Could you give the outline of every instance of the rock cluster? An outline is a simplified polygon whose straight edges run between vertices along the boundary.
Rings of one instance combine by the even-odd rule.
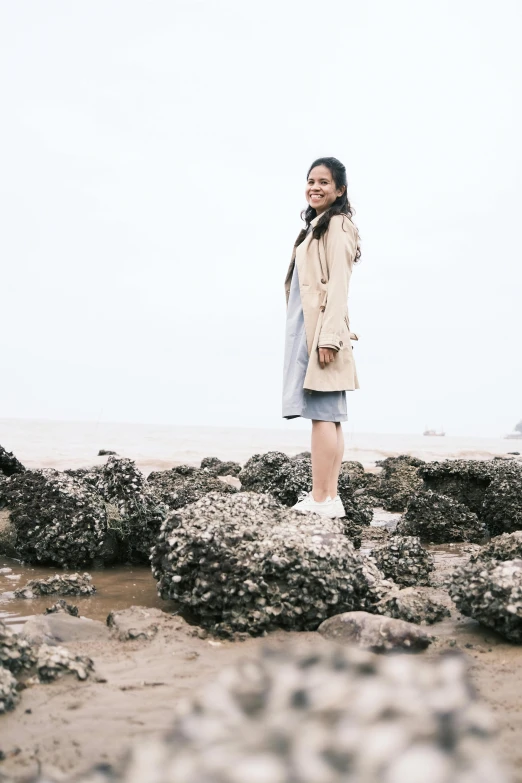
[[[224,476],[228,475],[237,477],[241,470],[241,466],[238,462],[230,461],[222,461],[215,457],[206,457],[201,461],[200,468],[215,476]]]
[[[506,561],[486,560],[469,563],[454,570],[448,582],[449,593],[460,612],[495,630],[512,642],[522,643],[522,558]]]
[[[25,472],[26,468],[22,464],[12,453],[7,451],[0,445],[0,475],[9,476]]]
[[[19,694],[17,688],[17,681],[9,669],[0,666],[0,715],[13,709],[19,701]]]
[[[119,769],[98,768],[76,779],[76,783],[129,783],[146,779],[172,783],[294,783],[402,782],[459,783],[508,783],[492,752],[493,725],[489,712],[477,700],[462,657],[451,653],[431,662],[411,656],[380,656],[354,648],[339,648],[334,645],[300,646],[294,649],[266,650],[256,659],[244,661],[222,671],[218,679],[202,690],[199,696],[181,706],[170,730],[165,736],[137,741]]]
[[[284,508],[272,496],[241,492],[228,497],[214,492],[182,510],[171,514],[164,524],[152,556],[152,567],[161,597],[176,600],[206,628],[217,634],[228,635],[236,631],[258,634],[275,627],[296,630],[314,630],[325,618],[339,612],[371,608],[382,595],[382,576],[374,564],[359,554],[343,533],[342,521],[326,519],[313,514],[303,514]]]
[[[281,452],[267,452],[269,453],[255,455],[248,460],[239,474],[242,490],[259,493],[270,494],[285,506],[291,506],[295,504],[302,493],[310,491],[312,486],[312,476],[311,459],[304,457],[296,457],[291,459]],[[373,512],[370,504],[364,496],[356,496],[348,471],[342,471],[339,477],[338,492],[346,512],[346,517],[356,524],[361,525],[369,525],[373,516]]]
[[[479,542],[484,540],[488,533],[487,529],[474,512],[451,497],[439,494],[430,490],[423,490],[415,494],[410,500],[406,511],[396,527],[397,534],[418,536],[425,543],[444,543],[460,541]]]
[[[38,651],[36,665],[37,674],[40,682],[50,682],[67,674],[75,674],[78,680],[86,680],[95,668],[92,660],[86,656],[75,655],[65,648],[58,646],[50,646],[46,644],[42,644]]]
[[[175,510],[197,501],[211,492],[219,492],[225,495],[230,495],[238,492],[236,488],[222,481],[212,472],[185,465],[181,465],[166,471],[152,472],[148,477],[148,482],[157,498],[171,510]]]
[[[56,574],[52,577],[45,579],[38,579],[30,580],[22,587],[15,590],[15,597],[20,598],[32,598],[36,596],[57,594],[58,595],[68,595],[87,596],[95,593],[96,589],[92,582],[92,577],[86,573],[81,576],[78,572],[73,574]]]
[[[389,457],[376,463],[381,469],[381,473],[378,478],[377,494],[381,501],[384,508],[389,511],[404,511],[410,499],[422,486],[422,480],[419,474],[419,468],[425,464],[422,460],[408,455],[401,455],[396,457]]]
[[[325,638],[332,641],[355,645],[379,653],[395,650],[404,650],[412,652],[423,651],[432,641],[431,637],[416,625],[402,620],[358,611],[336,615],[324,621],[319,627],[318,631]]]
[[[434,570],[434,561],[432,555],[422,546],[418,537],[414,536],[393,535],[382,544],[374,548],[371,553],[378,567],[383,573],[385,577],[392,580],[397,584],[405,586],[422,585],[429,585],[429,573]]]
[[[8,669],[14,674],[18,674],[33,667],[36,661],[35,651],[31,645],[9,629],[1,620],[0,622],[0,672],[2,667]]]
[[[51,469],[44,469],[15,474],[5,481],[2,492],[9,505],[11,523],[15,529],[16,545],[20,557],[28,562],[62,566],[72,568],[84,565],[100,557],[110,560],[115,548],[115,540],[108,527],[105,505],[101,497],[86,483],[64,473]]]
[[[400,590],[392,590],[383,597],[374,610],[379,614],[417,624],[432,624],[440,621],[451,615],[449,609],[431,596],[427,590],[421,587],[408,587]]]

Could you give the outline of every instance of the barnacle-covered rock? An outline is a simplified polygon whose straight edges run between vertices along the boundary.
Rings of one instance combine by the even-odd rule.
[[[492,752],[493,722],[489,712],[477,699],[462,656],[451,653],[431,661],[412,656],[377,656],[367,651],[328,644],[301,645],[278,650],[265,649],[257,659],[243,661],[222,671],[216,680],[208,684],[198,695],[180,705],[172,727],[165,736],[138,739],[118,769],[98,767],[75,781],[79,783],[133,783],[146,780],[167,783],[395,783],[450,783],[507,783],[507,778]]]
[[[17,681],[9,669],[0,666],[0,715],[13,709],[19,701],[19,694],[17,688]]]
[[[78,573],[71,574],[57,574],[46,579],[38,579],[30,580],[22,587],[15,590],[15,597],[20,598],[32,598],[36,596],[57,594],[58,595],[68,595],[87,596],[95,593],[96,589],[92,582],[92,578],[87,572],[82,575]]]
[[[492,460],[484,461],[459,459],[453,460],[437,461],[426,463],[420,468],[419,472],[426,488],[442,495],[451,497],[460,504],[465,506],[480,517],[486,491],[496,471],[496,463]]]
[[[394,650],[406,650],[412,652],[424,650],[433,641],[430,636],[416,625],[402,620],[359,611],[339,614],[329,618],[320,625],[318,631],[326,639],[337,642],[356,645],[374,652],[388,652]]]
[[[416,535],[420,537],[421,541],[429,543],[442,543],[463,541],[476,542],[482,541],[488,534],[487,528],[469,508],[450,497],[444,496],[430,490],[424,490],[417,493],[411,498],[406,511],[397,526],[396,531],[398,535]]]
[[[517,559],[522,559],[522,530],[511,533],[506,533],[492,538],[490,542],[471,555],[470,562],[475,562],[479,560],[490,560],[503,561]]]
[[[379,477],[378,494],[384,508],[390,511],[403,511],[407,506],[410,499],[422,486],[422,480],[419,474],[419,468],[425,463],[421,460],[407,455],[402,455],[395,457],[389,457],[376,463],[382,470]]]
[[[240,463],[232,461],[222,461],[216,457],[206,457],[201,461],[200,468],[203,470],[214,476],[223,476],[227,475],[232,476],[238,476],[241,470],[241,466]]]
[[[338,612],[370,608],[382,595],[382,576],[372,561],[359,554],[344,534],[342,520],[325,519],[314,514],[304,514],[284,508],[272,496],[241,492],[229,497],[213,493],[182,510],[171,514],[164,524],[152,557],[153,574],[158,581],[158,592],[165,599],[174,599],[193,614],[201,625],[218,634],[228,635],[235,631],[257,634],[275,627],[300,630],[314,629],[327,617]]]
[[[84,482],[52,469],[44,469],[15,474],[6,480],[2,491],[7,500],[10,513],[10,522],[16,530],[16,548],[22,558],[28,562],[72,568],[87,565],[97,559],[103,562],[113,562],[117,555],[117,543],[113,532],[109,529],[105,504],[96,492]]]
[[[152,472],[148,477],[148,482],[156,496],[171,510],[176,510],[196,501],[211,492],[219,492],[225,495],[230,495],[236,493],[237,489],[221,480],[215,475],[208,471],[185,465],[179,465],[167,471]]]
[[[92,660],[86,656],[75,655],[65,648],[58,646],[50,646],[46,644],[42,644],[38,651],[36,666],[38,678],[42,682],[50,682],[67,674],[75,674],[78,680],[86,680],[94,670],[94,665]]]
[[[496,535],[522,529],[522,464],[511,462],[507,463],[496,461],[496,472],[485,493],[481,516],[492,535]]]
[[[311,460],[307,458],[295,458],[291,459],[281,452],[269,452],[261,455],[255,455],[246,462],[239,476],[242,490],[253,492],[271,494],[283,505],[292,506],[296,503],[302,493],[310,491],[312,487],[312,473]],[[369,525],[373,516],[373,512],[370,504],[364,496],[357,496],[353,486],[348,472],[341,472],[339,477],[338,492],[344,507],[346,515],[352,522],[361,525]]]
[[[512,642],[522,643],[522,559],[516,559],[502,562],[493,560],[479,561],[475,563],[469,563],[454,570],[451,575],[448,583],[449,593],[460,612],[495,630]]]
[[[26,468],[22,464],[14,455],[13,453],[8,451],[0,445],[0,474],[7,476],[25,472]]]
[[[120,540],[124,542],[127,558],[133,561],[148,562],[151,550],[162,523],[168,512],[167,506],[159,500],[149,483],[131,459],[110,456],[100,472],[96,488],[106,502],[118,510],[119,520],[112,523],[116,529]]]
[[[395,589],[386,594],[376,606],[375,611],[379,614],[417,624],[432,624],[440,621],[451,615],[448,608],[430,595],[430,588],[416,587],[408,587],[400,590]]]
[[[17,674],[32,667],[36,659],[35,651],[31,645],[26,641],[18,636],[18,634],[12,631],[0,620],[0,669],[3,667],[10,670],[13,674]]]
[[[67,603],[64,599],[60,599],[50,607],[46,608],[45,614],[61,613],[65,613],[75,617],[79,617],[79,611],[77,606]]]
[[[420,585],[429,585],[429,573],[434,570],[434,561],[432,555],[421,545],[420,540],[417,536],[411,536],[393,535],[383,543],[372,550],[371,554],[377,565],[387,579],[391,579],[397,584],[405,586]]]
[[[17,547],[17,542],[16,529],[11,520],[11,515],[9,509],[1,507],[1,485],[0,488],[0,554],[13,558],[20,558],[20,554]],[[0,477],[0,485],[1,483],[1,475]]]

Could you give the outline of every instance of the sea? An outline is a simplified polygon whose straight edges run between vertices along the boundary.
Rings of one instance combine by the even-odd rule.
[[[97,456],[100,449],[115,451],[118,455],[131,458],[145,474],[155,470],[165,470],[180,464],[199,465],[203,457],[211,456],[243,463],[254,454],[277,450],[292,455],[310,449],[310,431],[303,429],[265,429],[199,426],[183,426],[129,423],[87,422],[16,419],[0,419],[0,446],[13,453],[28,468],[52,467],[60,470],[105,463],[106,457]],[[427,461],[450,459],[488,459],[514,452],[522,452],[522,440],[490,437],[464,436],[425,436],[421,434],[394,433],[359,433],[345,431],[345,460],[359,460],[367,470],[375,469],[378,461],[390,456],[409,454]]]

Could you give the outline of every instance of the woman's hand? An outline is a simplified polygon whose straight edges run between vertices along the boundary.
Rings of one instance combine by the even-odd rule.
[[[332,348],[324,348],[318,347],[319,355],[319,362],[322,369],[328,364],[334,361],[337,353],[337,351]]]

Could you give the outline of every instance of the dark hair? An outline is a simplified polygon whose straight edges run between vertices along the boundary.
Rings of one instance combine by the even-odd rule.
[[[328,168],[332,175],[336,188],[340,189],[344,187],[344,191],[321,216],[314,228],[312,233],[315,239],[320,239],[328,229],[330,219],[335,215],[345,215],[351,219],[354,212],[349,201],[347,191],[347,185],[346,168],[339,160],[333,157],[323,157],[315,160],[309,168],[307,175],[307,179],[314,167],[322,165]],[[314,208],[309,205],[306,209],[302,211],[301,218],[305,221],[306,225],[302,230],[298,236],[295,244],[298,245],[305,239],[312,220],[316,217],[317,213]],[[358,243],[355,259],[356,262],[361,256],[361,251]]]

